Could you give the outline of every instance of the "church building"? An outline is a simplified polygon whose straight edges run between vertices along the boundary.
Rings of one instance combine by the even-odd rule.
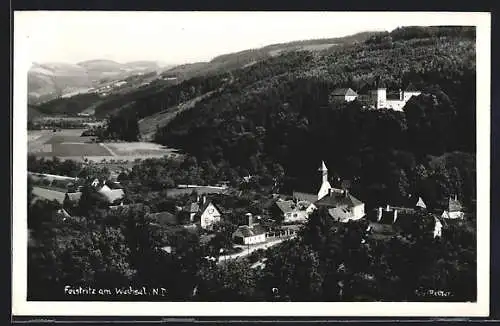
[[[316,197],[312,194],[294,193],[294,197],[298,194],[300,194],[301,199],[309,198],[310,201],[313,201],[311,207],[312,207],[311,212],[320,207],[326,207],[330,216],[337,221],[346,222],[350,220],[356,220],[365,216],[365,204],[355,197],[346,189],[333,188],[328,179],[328,170],[324,161],[322,161],[319,170],[322,176],[322,182]]]

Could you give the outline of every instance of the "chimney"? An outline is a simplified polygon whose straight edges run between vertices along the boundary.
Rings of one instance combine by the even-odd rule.
[[[203,205],[207,204],[206,203],[206,195],[203,195]]]
[[[349,193],[349,190],[348,189],[344,189],[344,193],[345,197],[348,197]]]
[[[382,217],[382,209],[383,211],[382,207],[380,207],[378,208],[377,221],[380,221]]]
[[[457,199],[457,195],[455,193],[455,201],[459,200]]]
[[[197,195],[197,200],[198,204],[200,201],[200,197],[201,196]]]
[[[251,213],[247,213],[248,221],[248,226],[251,227],[252,227],[253,223],[253,217]]]
[[[394,210],[394,216],[393,223],[395,223],[397,219],[398,215],[398,212],[395,208]]]
[[[386,211],[390,211],[390,207],[387,203],[386,210]]]

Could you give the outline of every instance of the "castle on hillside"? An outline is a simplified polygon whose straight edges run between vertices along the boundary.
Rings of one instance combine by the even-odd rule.
[[[388,92],[386,87],[382,83],[375,89],[370,89],[360,90],[358,93],[350,88],[341,88],[333,91],[330,96],[333,99],[349,102],[354,100],[358,100],[366,106],[378,109],[392,109],[396,111],[402,111],[407,102],[414,96],[420,95],[421,91],[416,89],[414,85],[410,83],[404,91],[400,90],[396,93]]]
[[[376,93],[376,109],[392,109],[396,111],[402,111],[407,102],[414,96],[417,96],[421,94],[421,91],[417,90],[411,83],[404,91],[400,90],[398,96],[388,97],[387,89],[385,87],[381,87],[377,88]]]

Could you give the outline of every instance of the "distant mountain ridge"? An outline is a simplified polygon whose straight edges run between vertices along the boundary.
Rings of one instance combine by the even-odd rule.
[[[369,31],[341,37],[293,41],[289,42],[272,44],[260,48],[243,50],[237,52],[219,55],[206,62],[199,62],[188,64],[179,65],[165,71],[163,74],[169,76],[174,76],[180,79],[186,79],[216,73],[222,70],[228,70],[241,68],[252,65],[260,61],[268,59],[289,51],[304,51],[319,52],[337,46],[337,47],[364,42],[370,38],[381,33],[380,31]]]
[[[29,85],[29,104],[37,105],[67,94],[71,95],[80,92],[85,92],[90,88],[100,87],[99,80],[106,82],[122,79],[135,74],[155,71],[161,73],[158,77],[159,83],[154,83],[152,87],[163,85],[162,79],[174,80],[178,83],[194,77],[201,77],[226,71],[248,67],[257,63],[290,51],[298,51],[303,50],[315,52],[322,51],[332,47],[339,47],[365,41],[381,32],[363,32],[345,37],[294,41],[269,45],[256,49],[251,49],[217,56],[206,62],[199,62],[177,65],[171,65],[163,62],[142,60],[124,63],[103,59],[95,59],[79,62],[75,64],[59,63],[39,63],[34,65],[30,71],[28,79]]]
[[[81,61],[75,64],[55,62],[38,63],[34,63],[28,73],[28,100],[30,104],[39,104],[55,98],[69,94],[84,92],[99,85],[102,81],[119,80],[136,74],[152,72],[159,72],[172,66],[171,65],[154,61],[136,61],[121,63],[112,60],[100,59]]]

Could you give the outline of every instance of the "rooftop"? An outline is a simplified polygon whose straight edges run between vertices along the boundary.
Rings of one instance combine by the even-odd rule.
[[[362,205],[363,203],[348,192],[346,194],[345,192],[341,194],[336,192],[332,192],[331,194],[324,197],[314,203],[318,207],[343,207],[341,206],[352,207]]]
[[[233,236],[237,236],[248,237],[254,236],[266,233],[266,232],[265,228],[257,224],[251,226],[251,227],[246,225],[240,226],[238,228],[233,234]]]

